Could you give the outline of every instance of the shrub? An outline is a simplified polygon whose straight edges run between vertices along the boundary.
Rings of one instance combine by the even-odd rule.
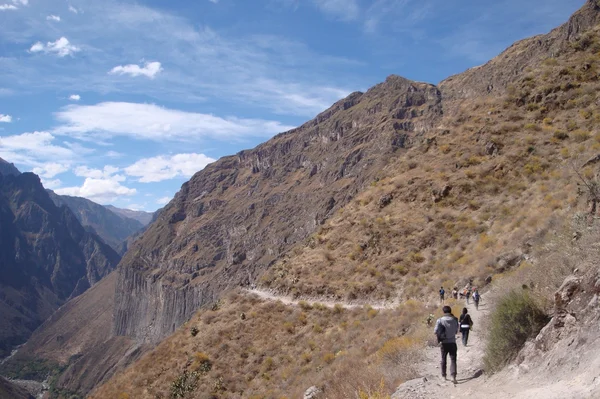
[[[199,329],[196,327],[192,327],[190,330],[191,335],[194,337],[199,333]]]
[[[197,372],[189,372],[185,371],[171,383],[171,393],[170,397],[174,399],[186,397],[188,393],[192,392],[196,389],[198,382],[199,376]]]
[[[194,356],[194,360],[193,367],[196,371],[203,373],[208,373],[212,368],[212,363],[209,358],[205,353],[201,352],[197,352]]]
[[[554,138],[560,140],[564,140],[568,138],[569,136],[566,132],[558,130],[559,131],[555,131],[553,135]]]
[[[548,317],[534,297],[527,290],[519,291],[513,290],[501,299],[491,318],[491,325],[489,338],[484,359],[486,369],[491,372],[498,371],[509,362],[514,359],[527,340],[536,336],[548,321]]]
[[[573,137],[576,142],[580,143],[588,140],[591,136],[591,135],[589,132],[580,130],[577,130],[577,131],[573,133]]]

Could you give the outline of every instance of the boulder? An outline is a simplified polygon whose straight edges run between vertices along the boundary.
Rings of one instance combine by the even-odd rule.
[[[321,391],[318,387],[314,386],[312,386],[306,390],[303,396],[303,399],[317,399]]]
[[[555,310],[563,310],[570,303],[573,296],[581,287],[581,280],[575,276],[567,277],[561,286],[555,294]]]

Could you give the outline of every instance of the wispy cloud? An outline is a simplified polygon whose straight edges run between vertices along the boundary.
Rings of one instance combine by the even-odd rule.
[[[1,4],[0,7],[0,11],[15,10],[19,9],[15,6],[11,4]]]
[[[123,66],[117,66],[112,69],[108,74],[121,75],[129,75],[133,77],[141,76],[145,76],[151,79],[153,79],[156,75],[162,71],[161,62],[148,62],[142,67],[135,64],[131,64]]]
[[[80,166],[74,169],[74,173],[76,176],[89,178],[100,179],[114,178],[117,181],[124,181],[125,177],[121,175],[114,175],[120,171],[120,169],[111,165],[107,165],[102,169],[98,169],[90,168],[86,166]]]
[[[9,115],[0,114],[0,123],[8,123],[12,122],[12,117],[13,116]]]
[[[94,105],[69,105],[56,114],[56,118],[62,125],[53,130],[53,134],[64,135],[70,135],[77,138],[125,136],[136,139],[160,141],[190,141],[205,137],[209,137],[223,140],[230,139],[240,139],[246,137],[269,137],[292,128],[275,121],[256,119],[242,119],[234,117],[223,118],[212,115],[174,110],[151,104],[145,104],[118,102],[107,102]]]
[[[171,156],[161,156],[150,158],[142,159],[125,169],[125,173],[130,176],[138,177],[140,182],[145,183],[159,182],[177,177],[184,177],[188,178],[197,172],[203,169],[210,163],[214,162],[215,160],[203,154],[191,153],[186,154],[178,154]]]
[[[62,21],[61,20],[60,16],[54,15],[48,15],[46,18],[46,20],[58,22]]]
[[[0,59],[0,66],[9,82],[34,91],[49,90],[84,90],[88,92],[141,94],[165,101],[207,103],[212,100],[230,104],[257,107],[282,114],[311,117],[341,98],[339,94],[346,94],[360,87],[344,70],[362,65],[357,61],[316,52],[303,43],[278,36],[263,35],[225,36],[207,26],[198,26],[185,18],[139,5],[108,0],[102,3],[92,2],[86,4],[86,13],[61,27],[64,37],[77,37],[77,44],[68,44],[91,55],[82,62],[66,64],[48,60],[34,64],[17,56]],[[34,39],[48,35],[47,26],[36,21],[18,19],[0,27],[0,35],[9,40],[22,41],[30,37]],[[169,60],[168,73],[157,71],[158,64],[123,64],[123,58],[141,60],[156,54]],[[35,51],[51,51],[54,47],[41,40],[30,50]],[[149,77],[156,76],[151,86],[146,79],[122,79],[120,75]],[[330,74],[333,69],[339,72],[334,75]],[[60,54],[73,52],[65,49]],[[115,70],[107,77],[105,72]],[[262,84],[269,80],[268,87]]]
[[[73,161],[80,159],[80,154],[84,153],[89,150],[81,148],[76,145],[72,148],[66,145],[64,146],[54,144],[55,137],[50,132],[34,132],[10,136],[0,137],[0,158],[9,159],[13,162],[32,166],[41,167],[47,162],[52,162],[57,159],[59,159],[64,162]]]
[[[360,7],[357,0],[313,0],[317,7],[322,11],[327,14],[345,21],[349,21],[354,20],[358,18],[360,13]]]
[[[69,99],[73,101],[79,101],[81,100],[81,96],[77,94],[73,94],[69,96]]]
[[[76,14],[80,13],[78,12],[80,11],[71,5],[69,5],[68,10],[73,13]]]
[[[37,42],[30,47],[30,52],[35,53],[39,52],[50,53],[54,53],[60,57],[64,57],[75,53],[80,51],[80,48],[71,44],[67,38],[62,37],[54,42],[49,42],[45,44],[41,42]]]

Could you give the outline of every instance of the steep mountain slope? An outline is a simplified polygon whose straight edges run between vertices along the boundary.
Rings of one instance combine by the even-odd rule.
[[[153,342],[160,340],[189,318],[198,307],[216,300],[222,291],[250,281],[294,244],[304,239],[336,210],[376,178],[389,159],[395,157],[424,131],[433,127],[441,116],[440,93],[434,86],[393,76],[365,93],[354,93],[299,128],[279,135],[254,149],[224,158],[210,165],[184,184],[172,202],[162,210],[157,220],[128,251],[119,268],[115,316],[115,333]]]
[[[13,384],[9,381],[2,377],[0,377],[0,398],[13,399],[32,399],[35,398],[25,390]]]
[[[570,212],[574,206],[588,200],[577,186],[577,172],[591,179],[596,172],[589,166],[575,172],[600,150],[598,127],[600,116],[596,108],[597,101],[600,40],[597,25],[584,27],[578,21],[600,22],[600,9],[595,2],[589,2],[564,26],[536,39],[523,41],[517,55],[530,54],[532,58],[520,74],[510,73],[515,46],[475,71],[471,70],[441,83],[445,115],[438,129],[427,132],[425,140],[382,174],[383,178],[322,227],[308,243],[282,259],[262,277],[261,284],[280,292],[299,296],[325,295],[337,298],[418,298],[438,290],[440,286],[463,285],[471,279],[481,286],[488,277],[518,264],[526,248],[526,237],[541,228],[553,215]],[[503,88],[488,94],[486,88],[502,63],[508,66]],[[570,29],[576,23],[582,36],[567,37],[572,42],[557,42],[557,33]],[[544,59],[537,50],[539,41],[553,43]],[[470,91],[478,82],[482,91],[476,96]],[[559,56],[551,56],[556,48],[562,49]]]
[[[19,175],[20,171],[14,166],[14,164],[8,162],[1,158],[0,159],[0,174],[7,176],[8,175]]]
[[[339,302],[394,299],[411,304],[433,301],[440,285],[462,287],[471,281],[481,288],[517,268],[528,269],[533,243],[568,227],[570,219],[594,220],[598,215],[598,195],[594,193],[600,179],[600,114],[598,110],[600,86],[600,6],[591,0],[563,26],[548,34],[517,43],[491,62],[426,89],[436,94],[435,106],[425,109],[413,123],[419,134],[407,133],[402,150],[374,160],[378,169],[355,173],[357,184],[341,186],[331,208],[312,201],[304,211],[305,202],[329,192],[333,180],[324,180],[321,187],[305,185],[304,175],[289,165],[284,179],[272,157],[263,165],[257,151],[305,132],[306,127],[280,136],[251,152],[254,156],[255,174],[262,173],[266,182],[255,183],[258,189],[271,182],[271,196],[281,187],[285,197],[294,193],[295,184],[311,194],[296,199],[282,219],[297,232],[296,216],[327,215],[303,232],[307,239],[276,230],[277,236],[266,235],[264,226],[275,227],[274,212],[264,212],[259,224],[250,225],[237,211],[239,204],[248,204],[247,213],[260,208],[254,198],[245,203],[239,201],[261,193],[239,185],[248,174],[241,154],[218,162],[192,178],[132,250],[120,266],[118,288],[136,292],[136,299],[119,298],[116,305],[117,332],[155,340],[189,311],[228,288],[227,281],[246,283],[268,266],[258,282],[274,292],[308,299],[322,297]],[[401,331],[391,331],[357,316],[337,326],[323,326],[301,314],[275,307],[260,311],[237,298],[202,311],[138,363],[97,390],[93,396],[99,398],[117,395],[168,397],[186,389],[193,397],[274,397],[303,391],[311,385],[350,381],[353,396],[376,394],[377,386],[362,384],[382,358],[400,356],[425,315],[417,313]],[[356,94],[345,101],[378,93],[361,106],[360,102],[332,114],[359,136],[391,122],[399,126],[398,116],[414,115],[386,107],[391,83],[403,80],[394,76],[364,95]],[[236,348],[237,341],[267,325],[268,344]],[[349,348],[338,345],[327,358],[328,337],[350,330],[356,340]],[[362,329],[402,337],[373,349],[362,333]],[[304,370],[298,365],[293,343],[311,337]],[[208,235],[217,236],[212,223],[219,222],[230,232],[212,249]],[[292,146],[286,154],[288,162],[304,159],[306,151]],[[215,205],[236,218],[229,225],[215,215]],[[226,161],[239,171],[235,181],[222,171]],[[353,111],[367,109],[364,123],[356,122]],[[214,258],[218,277],[206,268]],[[153,295],[165,298],[164,302],[147,301]],[[337,155],[334,148],[321,144],[327,153]],[[291,237],[284,246],[273,238]],[[216,192],[222,194],[223,202],[210,198]],[[215,369],[203,368],[208,357]],[[353,194],[338,200],[346,189]],[[383,372],[376,381],[389,381]],[[304,314],[313,308],[303,303]]]
[[[60,196],[49,190],[49,194],[54,203],[59,207],[63,205],[68,206],[75,215],[81,224],[88,230],[100,236],[106,244],[110,245],[113,249],[122,255],[123,244],[128,238],[144,228],[144,225],[137,220],[119,215],[107,208],[84,198],[68,196]]]
[[[136,211],[128,209],[123,209],[115,207],[111,205],[107,205],[106,208],[115,213],[125,218],[137,220],[139,222],[144,226],[146,226],[152,221],[154,213],[142,211]]]
[[[62,304],[69,299],[79,295],[112,271],[119,261],[119,255],[94,234],[86,232],[71,211],[66,207],[57,208],[43,187],[38,177],[30,172],[17,175],[0,175],[0,314],[4,322],[0,334],[0,356],[6,355],[11,346],[23,343],[35,329]]]

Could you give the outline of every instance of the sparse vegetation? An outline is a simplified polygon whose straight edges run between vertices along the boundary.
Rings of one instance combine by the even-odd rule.
[[[495,310],[491,316],[491,326],[484,361],[487,370],[493,372],[499,370],[514,358],[528,339],[535,337],[548,321],[549,318],[533,295],[525,289],[510,291],[505,297],[501,298]]]

